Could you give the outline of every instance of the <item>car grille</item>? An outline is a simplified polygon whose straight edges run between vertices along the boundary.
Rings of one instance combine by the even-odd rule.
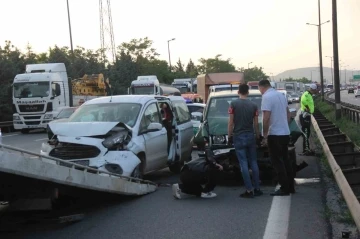
[[[50,154],[49,155],[53,157],[58,158],[65,160],[81,159],[97,157],[100,153],[100,151],[97,147],[88,145],[76,144],[68,143],[59,146],[51,150]]]
[[[42,112],[44,109],[44,104],[38,104],[36,105],[19,105],[19,111],[22,112]]]

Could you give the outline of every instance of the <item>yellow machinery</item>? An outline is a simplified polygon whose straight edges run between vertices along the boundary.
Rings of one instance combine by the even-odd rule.
[[[108,77],[105,81],[103,74],[101,73],[99,74],[95,74],[89,75],[85,74],[82,78],[76,79],[72,81],[72,94],[74,95],[95,96],[106,96],[107,94],[107,89],[106,84],[109,88],[110,86],[111,88]]]

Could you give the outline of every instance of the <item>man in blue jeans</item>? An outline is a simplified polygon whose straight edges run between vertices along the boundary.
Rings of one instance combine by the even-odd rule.
[[[240,194],[240,197],[247,198],[252,198],[255,196],[259,196],[263,194],[259,185],[259,171],[257,162],[256,147],[256,139],[259,139],[258,112],[257,105],[253,102],[247,99],[249,92],[249,86],[245,84],[241,84],[239,87],[239,99],[232,101],[230,105],[229,112],[228,132],[229,138],[229,144],[233,141],[237,157],[239,161],[244,182],[246,189],[244,193]],[[254,182],[254,186],[253,187],[249,173],[249,163],[251,168]]]

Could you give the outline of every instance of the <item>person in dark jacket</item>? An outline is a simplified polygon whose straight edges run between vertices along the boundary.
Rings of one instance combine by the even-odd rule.
[[[198,197],[205,198],[212,198],[217,196],[213,191],[216,186],[216,171],[222,171],[223,167],[216,162],[215,157],[213,153],[210,149],[206,149],[205,157],[200,157],[189,162],[185,164],[181,170],[180,181],[182,182],[179,184],[173,184],[172,188],[173,196],[177,199],[181,199],[182,194],[194,195]],[[203,187],[203,183],[205,186]]]

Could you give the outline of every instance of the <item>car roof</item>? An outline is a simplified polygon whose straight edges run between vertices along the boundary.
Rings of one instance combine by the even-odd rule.
[[[206,105],[207,104],[199,103],[187,103],[187,106],[196,106],[205,107]]]
[[[170,96],[150,95],[115,95],[113,96],[108,96],[96,98],[85,102],[83,105],[93,104],[112,103],[133,103],[146,104],[148,101],[156,99],[155,100],[169,99],[172,101],[183,101],[183,98],[180,96]]]
[[[236,90],[234,91],[228,90],[225,91],[213,92],[209,95],[209,99],[211,97],[215,97],[232,96],[236,96],[238,95],[238,91]],[[249,94],[250,96],[253,95],[257,95],[261,96],[261,92],[258,90],[249,90]]]

